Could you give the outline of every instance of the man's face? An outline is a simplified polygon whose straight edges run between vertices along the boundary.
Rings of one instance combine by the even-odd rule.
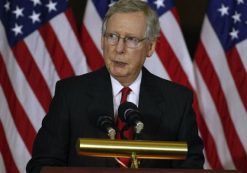
[[[117,43],[113,45],[108,42],[106,37],[102,36],[101,43],[103,51],[103,54],[106,66],[111,75],[118,80],[121,84],[126,86],[130,84],[135,80],[139,73],[144,63],[146,58],[151,56],[155,48],[155,42],[151,42],[146,39],[138,43],[138,44],[135,48],[131,47],[131,48],[126,45],[125,39],[120,39]],[[106,34],[115,34],[121,37],[121,38],[128,37],[132,38],[143,39],[145,34],[146,28],[146,23],[144,14],[141,12],[131,12],[129,13],[117,13],[111,16],[108,21],[106,27]]]

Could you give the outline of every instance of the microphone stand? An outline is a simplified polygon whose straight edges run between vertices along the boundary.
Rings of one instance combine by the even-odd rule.
[[[134,152],[132,152],[131,157],[131,168],[138,169],[139,168],[140,160],[139,162],[136,156],[136,153]]]
[[[138,161],[137,157],[136,152],[132,152],[131,155],[131,168],[138,169],[139,167],[140,161]],[[127,125],[125,125],[120,132],[121,139],[127,139],[124,134],[125,131],[129,129],[127,128],[132,128]],[[133,136],[133,139],[137,139],[136,138],[138,134],[136,132]]]

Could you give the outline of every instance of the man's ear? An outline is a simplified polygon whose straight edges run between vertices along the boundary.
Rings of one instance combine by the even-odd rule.
[[[153,40],[155,41],[150,41],[148,45],[147,52],[147,57],[151,57],[154,51],[155,51],[157,40]]]

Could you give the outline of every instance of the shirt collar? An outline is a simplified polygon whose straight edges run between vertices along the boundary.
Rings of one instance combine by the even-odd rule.
[[[141,80],[142,76],[142,72],[141,70],[137,78],[136,79],[129,87],[132,91],[135,94],[139,95]],[[122,86],[120,82],[115,79],[115,78],[110,75],[112,86],[113,91],[113,95],[114,97],[118,95],[121,91],[124,86]]]

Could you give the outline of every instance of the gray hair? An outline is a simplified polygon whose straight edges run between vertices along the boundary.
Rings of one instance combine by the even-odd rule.
[[[113,14],[118,13],[138,12],[140,11],[143,12],[146,17],[147,21],[147,27],[145,33],[145,37],[152,41],[159,37],[160,27],[159,20],[157,15],[155,11],[151,9],[151,7],[146,3],[140,0],[119,0],[119,1],[113,4],[109,9],[104,19],[102,27],[102,34],[105,34],[106,30],[106,26],[109,19]]]

